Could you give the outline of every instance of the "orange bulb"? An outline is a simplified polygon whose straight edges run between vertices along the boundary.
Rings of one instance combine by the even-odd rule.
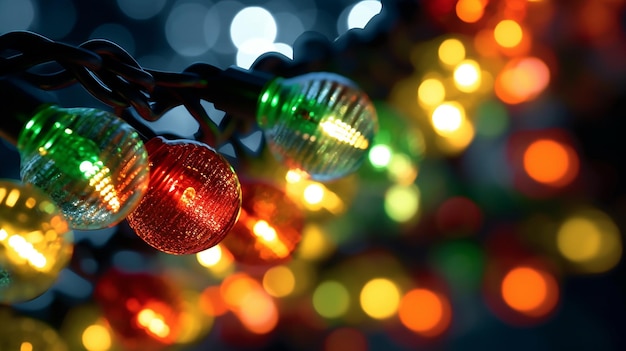
[[[301,210],[283,191],[274,186],[260,182],[243,182],[242,187],[242,208],[240,218],[223,242],[224,245],[238,262],[250,264],[275,264],[289,259],[296,246],[301,239],[304,222]]]

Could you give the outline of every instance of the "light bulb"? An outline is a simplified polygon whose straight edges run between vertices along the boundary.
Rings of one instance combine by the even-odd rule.
[[[28,350],[33,351],[37,350],[58,351],[66,351],[70,350],[66,343],[60,336],[55,328],[48,324],[40,320],[26,316],[20,315],[7,309],[2,309],[0,312],[0,325],[3,325],[0,329],[0,343],[2,350],[15,350],[24,351]]]
[[[148,157],[142,141],[136,131],[122,120],[111,113],[91,108],[62,108],[55,105],[48,105],[39,110],[24,126],[17,140],[17,145],[21,158],[21,176],[24,183],[34,184],[52,197],[61,209],[73,228],[82,230],[99,229],[115,225],[121,221],[136,207],[147,188],[149,177]]]
[[[196,141],[184,140],[171,141],[157,136],[146,143],[149,156],[151,177],[148,191],[138,206],[127,218],[130,227],[148,244],[161,251],[172,254],[190,254],[203,251],[219,243],[230,230],[238,218],[241,206],[241,191],[238,177],[227,160],[205,144]]]
[[[127,350],[152,351],[170,349],[184,328],[184,309],[181,292],[174,284],[163,276],[144,272],[127,272],[114,269],[110,269],[101,276],[96,285],[94,293],[94,299],[100,307],[105,318],[117,338]]]
[[[276,264],[290,259],[292,254],[301,238],[304,221],[303,214],[299,206],[288,197],[283,191],[272,185],[256,181],[258,182],[243,182],[242,187],[242,211],[238,221],[222,243],[238,262],[249,264]]]
[[[73,234],[61,212],[49,196],[33,186],[19,183],[15,181],[3,180],[0,184],[0,303],[12,303],[30,300],[40,295],[50,288],[57,278],[60,271],[67,266],[73,251]]]
[[[377,129],[377,119],[375,110],[367,95],[357,88],[355,84],[346,78],[332,73],[316,72],[288,79],[278,78],[272,79],[259,96],[257,119],[259,126],[263,129],[269,149],[276,158],[291,168],[306,172],[313,180],[327,181],[343,177],[357,170],[366,157]]]

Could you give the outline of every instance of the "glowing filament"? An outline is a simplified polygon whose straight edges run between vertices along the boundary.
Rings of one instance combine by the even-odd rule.
[[[42,269],[46,266],[47,261],[44,255],[35,249],[32,244],[26,241],[23,237],[16,235],[11,235],[8,239],[8,243],[18,255],[29,262],[33,266],[37,268]],[[6,232],[2,230],[5,236],[6,236]]]
[[[143,308],[137,315],[137,321],[140,326],[144,327],[147,331],[156,336],[160,338],[166,338],[170,334],[170,330],[169,326],[165,322],[164,317],[156,312],[149,308]]]
[[[369,144],[368,140],[358,131],[357,131],[352,127],[348,124],[340,120],[330,117],[325,121],[319,124],[320,126],[325,133],[331,137],[336,139],[341,142],[346,143],[356,148],[364,150],[368,148]]]
[[[192,187],[187,187],[181,196],[180,201],[185,205],[191,205],[196,195],[196,190]]]
[[[96,162],[95,164],[88,161],[85,161],[80,164],[80,170],[89,180],[89,185],[93,187],[100,195],[103,201],[108,204],[108,208],[114,212],[119,211],[121,204],[113,184],[111,184],[110,169],[103,165],[101,161]]]
[[[276,231],[269,223],[264,220],[258,220],[254,225],[252,230],[256,237],[260,239],[260,243],[263,243],[279,257],[286,257],[289,255],[289,251],[285,245],[278,238]]]
[[[8,195],[5,203],[7,207],[12,208],[16,203],[20,196],[20,191],[17,189],[12,189],[10,193]]]

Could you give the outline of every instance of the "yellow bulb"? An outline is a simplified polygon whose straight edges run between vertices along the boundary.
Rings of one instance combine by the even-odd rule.
[[[35,187],[12,181],[0,181],[0,263],[0,303],[12,303],[30,300],[45,292],[55,281],[59,273],[68,263],[73,251],[73,234],[60,211],[48,196]]]

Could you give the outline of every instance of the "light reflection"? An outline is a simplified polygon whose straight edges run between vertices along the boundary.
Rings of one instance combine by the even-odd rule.
[[[358,131],[350,125],[342,121],[331,116],[319,124],[319,125],[324,133],[340,142],[346,143],[356,148],[366,150],[369,146],[368,140]]]

